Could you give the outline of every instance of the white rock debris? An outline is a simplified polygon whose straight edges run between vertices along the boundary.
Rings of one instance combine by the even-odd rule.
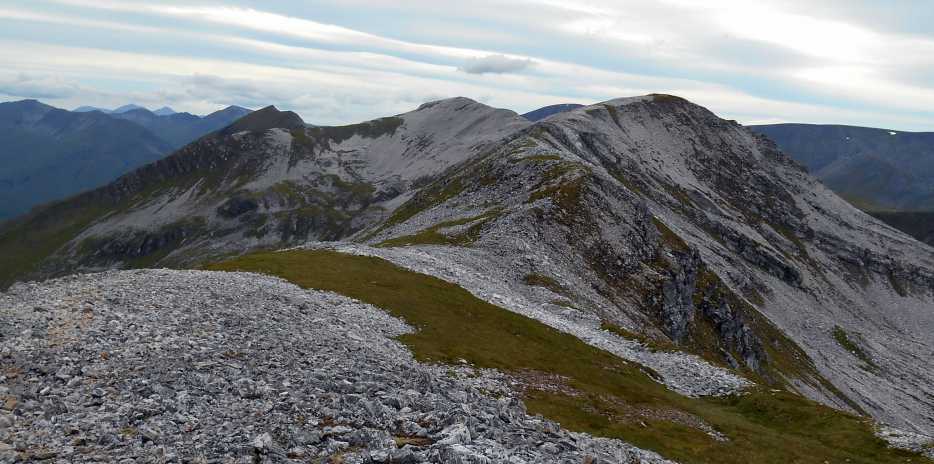
[[[881,425],[876,428],[876,435],[886,441],[891,447],[921,454],[931,459],[934,459],[934,437],[929,436],[902,430],[886,425]]]
[[[464,248],[429,246],[417,246],[393,248],[377,248],[354,244],[313,243],[306,246],[330,248],[346,253],[380,257],[402,267],[439,278],[461,286],[482,300],[536,320],[558,330],[575,336],[591,345],[650,368],[661,375],[663,383],[672,390],[688,396],[718,396],[736,393],[754,384],[726,369],[713,365],[697,356],[681,352],[653,351],[640,342],[624,338],[600,328],[600,320],[591,315],[573,309],[534,303],[516,289],[517,283],[511,283],[504,277],[506,269],[502,262],[494,266],[497,259],[481,250]]]
[[[336,294],[305,290],[277,278],[252,274],[197,271],[141,270],[87,274],[44,282],[15,285],[0,298],[0,463],[41,461],[56,462],[252,463],[303,462],[340,454],[343,463],[630,463],[670,463],[657,455],[618,441],[564,431],[558,424],[528,414],[503,375],[495,371],[419,364],[394,337],[413,329],[379,309]]]

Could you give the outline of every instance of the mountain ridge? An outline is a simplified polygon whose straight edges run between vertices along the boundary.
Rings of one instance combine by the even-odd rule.
[[[901,426],[931,432],[931,383],[921,349],[929,344],[931,290],[934,286],[934,251],[858,211],[818,183],[770,141],[677,96],[649,95],[613,100],[568,111],[533,124],[513,113],[459,98],[431,102],[407,113],[348,126],[269,128],[267,124],[214,134],[100,189],[38,211],[16,226],[0,228],[0,251],[22,248],[16,229],[31,231],[49,253],[22,259],[38,275],[59,275],[70,271],[160,265],[185,266],[251,250],[295,246],[311,240],[351,240],[374,250],[395,249],[401,266],[422,255],[439,275],[461,278],[453,269],[496,268],[511,290],[541,304],[554,317],[574,317],[674,345],[765,384],[788,389],[845,410],[866,413]],[[894,343],[893,330],[913,344]],[[859,346],[858,357],[846,345]]]
[[[0,169],[0,220],[12,218],[39,204],[60,199],[84,190],[105,184],[121,174],[162,157],[185,144],[209,133],[225,127],[250,111],[233,105],[201,118],[187,113],[159,116],[143,108],[129,109],[121,114],[106,114],[96,111],[74,112],[58,109],[34,100],[24,101],[4,103],[0,110],[0,124],[6,129],[0,155],[4,165]]]
[[[120,173],[159,158],[171,148],[168,144],[138,125],[99,113],[75,113],[62,110],[31,100],[0,104],[0,125],[3,129],[0,157],[3,166],[0,170],[0,219],[12,217],[37,204],[58,199],[78,191],[98,186],[111,180]]]

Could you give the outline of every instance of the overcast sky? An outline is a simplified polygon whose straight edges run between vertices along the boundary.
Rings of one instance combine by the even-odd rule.
[[[317,124],[350,123],[411,110],[426,100],[463,95],[493,106],[524,112],[549,104],[570,102],[593,103],[617,97],[659,92],[684,96],[723,116],[747,124],[771,122],[839,123],[934,132],[934,3],[929,0],[745,0],[568,1],[560,0],[472,1],[274,0],[130,1],[108,0],[0,0],[0,101],[33,98],[68,109],[81,105],[113,107],[132,102],[155,109],[166,104],[179,111],[206,113],[231,104],[255,108],[271,104],[298,112],[307,122]]]

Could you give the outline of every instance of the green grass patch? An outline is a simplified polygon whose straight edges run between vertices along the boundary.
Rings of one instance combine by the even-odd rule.
[[[535,273],[531,273],[523,276],[523,283],[530,286],[543,287],[557,294],[567,296],[569,292],[564,287],[551,277],[544,275]]]
[[[601,329],[615,334],[626,339],[640,342],[654,352],[662,351],[670,352],[675,351],[679,351],[679,347],[670,341],[651,338],[643,334],[630,331],[622,327],[604,320],[601,324]]]
[[[694,208],[695,206],[693,201],[690,196],[685,189],[680,186],[671,185],[663,183],[662,186],[672,197],[678,201],[679,205],[683,208]]]
[[[533,192],[525,203],[533,203],[541,199],[549,198],[563,211],[567,213],[574,211],[575,207],[579,201],[584,181],[583,176],[578,178],[556,185],[540,189]]]
[[[433,184],[427,187],[421,192],[395,210],[392,215],[388,218],[383,228],[404,222],[419,213],[430,208],[441,204],[464,191],[465,187],[460,179],[455,179],[445,183],[439,183]]]
[[[483,214],[476,216],[438,223],[415,234],[403,236],[385,240],[375,246],[381,247],[392,247],[418,245],[439,245],[470,246],[479,238],[482,226],[502,214],[500,209],[494,209]],[[445,234],[441,229],[468,224],[472,222],[477,222],[458,234]]]
[[[19,279],[27,278],[38,269],[42,261],[50,257],[96,219],[104,214],[105,208],[94,206],[77,206],[64,202],[51,206],[47,209],[4,223],[0,230],[0,289],[4,289]]]
[[[530,412],[542,414],[563,424],[567,428],[625,440],[685,463],[814,463],[829,462],[874,463],[929,462],[915,454],[890,449],[873,435],[870,422],[823,406],[791,393],[757,389],[740,396],[716,399],[692,399],[671,392],[650,378],[642,368],[533,320],[481,301],[459,286],[425,275],[409,271],[377,258],[347,255],[323,250],[295,251],[251,254],[207,267],[214,270],[259,272],[279,276],[306,288],[329,290],[373,304],[419,328],[417,332],[398,337],[419,361],[453,363],[463,358],[477,366],[515,372],[535,371],[563,376],[576,395],[549,394],[531,387],[525,399]],[[684,420],[672,420],[675,416],[703,422],[729,437],[729,442],[716,441]]]
[[[675,251],[684,252],[690,251],[690,248],[684,240],[682,239],[660,220],[653,216],[652,220],[658,231],[660,232],[662,241],[671,249]]]
[[[291,131],[293,138],[293,143],[305,148],[313,152],[330,146],[331,143],[339,144],[355,136],[359,136],[363,138],[372,139],[385,135],[391,135],[404,124],[404,120],[398,117],[386,117],[356,124],[341,126],[321,126],[295,129]]]
[[[534,155],[511,159],[510,162],[514,163],[527,162],[555,161],[559,161],[562,159],[559,155],[549,154],[544,155]]]
[[[553,299],[555,300],[550,300],[549,303],[554,305],[572,309],[578,309],[574,304],[572,301],[568,300],[558,299]]]
[[[906,288],[896,275],[890,270],[887,274],[888,280],[894,291],[899,295],[903,297],[906,297],[910,294]]]
[[[672,95],[666,94],[651,94],[648,96],[652,97],[652,101],[656,103],[668,103],[675,104],[690,103],[683,98]]]
[[[741,315],[742,319],[759,337],[766,355],[767,362],[756,372],[748,371],[749,375],[758,382],[786,388],[790,386],[789,379],[796,379],[835,396],[856,411],[864,412],[859,405],[850,399],[824,377],[820,373],[806,352],[801,348],[755,308],[737,295],[713,272],[704,267],[698,274],[693,297],[695,306],[700,308],[702,304],[709,304],[715,307],[725,303]],[[713,362],[718,355],[712,350],[718,343],[711,333],[705,337],[709,340],[705,342],[703,332],[700,337],[701,343],[694,344],[692,351]],[[732,351],[734,358],[741,359],[737,352]]]
[[[857,344],[852,340],[850,338],[847,332],[839,326],[835,326],[832,332],[833,337],[839,345],[865,363],[871,370],[878,370],[878,365],[875,364],[870,356]]]

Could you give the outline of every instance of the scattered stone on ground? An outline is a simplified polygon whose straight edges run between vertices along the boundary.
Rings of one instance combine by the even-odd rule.
[[[375,307],[332,293],[305,290],[279,279],[252,274],[194,271],[140,270],[81,275],[40,283],[17,284],[0,297],[0,463],[33,462],[273,463],[277,462],[434,463],[666,463],[671,462],[620,441],[566,431],[554,422],[529,415],[504,374],[491,370],[419,364],[395,337],[413,329]]]

